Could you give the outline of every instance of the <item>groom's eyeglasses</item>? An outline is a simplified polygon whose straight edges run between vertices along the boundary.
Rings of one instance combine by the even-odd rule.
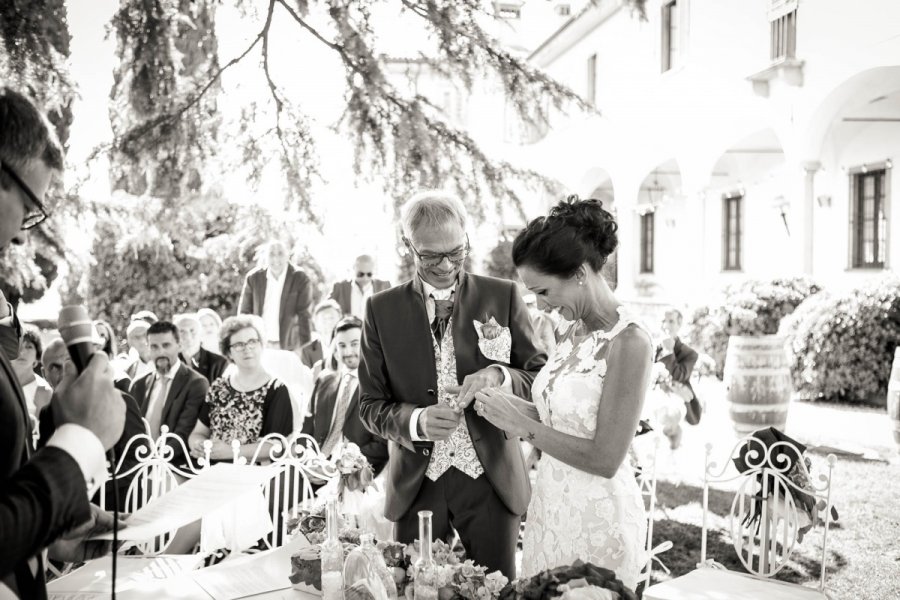
[[[466,233],[466,241],[465,245],[461,247],[446,253],[420,253],[414,246],[409,239],[404,237],[403,240],[423,264],[425,267],[431,267],[439,265],[445,258],[454,264],[458,264],[464,261],[469,254],[470,248],[468,235]]]

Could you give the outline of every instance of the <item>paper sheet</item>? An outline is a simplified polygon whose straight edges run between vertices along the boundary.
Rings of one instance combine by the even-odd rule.
[[[123,541],[144,541],[177,529],[198,520],[211,511],[229,504],[254,487],[258,488],[279,472],[278,466],[252,466],[221,463],[211,467],[168,493],[155,499],[131,515],[126,522],[127,526],[118,532],[118,540]],[[112,533],[95,536],[95,539],[112,539]]]
[[[232,600],[292,587],[288,576],[291,572],[290,556],[300,547],[309,544],[303,535],[298,535],[286,545],[269,551],[242,557],[191,573],[191,578],[216,600]]]
[[[157,581],[173,578],[196,568],[202,564],[203,556],[197,555],[165,555],[153,557],[139,557],[119,556],[117,560],[117,591],[120,592],[144,585],[151,581]],[[98,593],[105,598],[111,591],[111,580],[112,568],[110,555],[90,561],[72,573],[48,583],[48,591],[54,594],[58,594],[60,599],[69,597],[74,593]]]

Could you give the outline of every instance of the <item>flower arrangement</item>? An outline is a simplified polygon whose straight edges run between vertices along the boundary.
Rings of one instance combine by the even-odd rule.
[[[499,600],[550,600],[556,598],[563,600],[637,600],[636,594],[617,578],[612,570],[577,560],[572,565],[562,566],[543,571],[530,578],[521,578],[505,586],[499,596]]]
[[[342,497],[344,490],[364,492],[372,483],[374,479],[373,470],[367,459],[355,443],[349,442],[343,445],[333,460],[335,466],[340,474],[337,491],[338,497]]]
[[[438,594],[439,600],[498,600],[500,592],[507,585],[508,579],[498,572],[487,573],[485,567],[476,565],[441,540],[435,540],[432,545],[432,554],[437,568]],[[291,557],[292,569],[290,579],[293,584],[301,584],[321,590],[321,573],[320,546],[324,539],[324,518],[319,511],[304,511],[288,524],[294,534],[303,534],[311,545],[300,549]],[[398,542],[378,541],[375,545],[381,553],[386,565],[392,570],[399,597],[413,600],[414,564],[419,555],[418,541],[407,545]],[[343,529],[339,535],[346,556],[353,548],[359,545],[361,531],[357,529]]]

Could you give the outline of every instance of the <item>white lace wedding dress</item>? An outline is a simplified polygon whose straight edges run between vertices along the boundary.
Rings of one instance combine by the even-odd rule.
[[[631,589],[635,588],[645,563],[646,513],[634,472],[626,459],[612,479],[593,475],[566,464],[544,453],[538,464],[536,480],[525,523],[521,576],[529,577],[545,569],[571,564],[576,559],[610,569]],[[556,430],[585,439],[593,439],[610,341],[631,324],[641,326],[621,307],[618,322],[609,332],[595,332],[576,344],[568,340],[559,345],[533,383],[532,394],[542,422]]]

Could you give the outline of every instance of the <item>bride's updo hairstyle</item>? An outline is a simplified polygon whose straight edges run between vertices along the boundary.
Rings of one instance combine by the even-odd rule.
[[[548,216],[534,219],[515,238],[512,250],[513,263],[517,266],[529,266],[543,273],[563,278],[571,278],[583,264],[587,263],[595,272],[599,272],[617,246],[617,225],[611,213],[603,208],[601,201],[595,199],[581,200],[575,195],[571,195],[552,208]]]

